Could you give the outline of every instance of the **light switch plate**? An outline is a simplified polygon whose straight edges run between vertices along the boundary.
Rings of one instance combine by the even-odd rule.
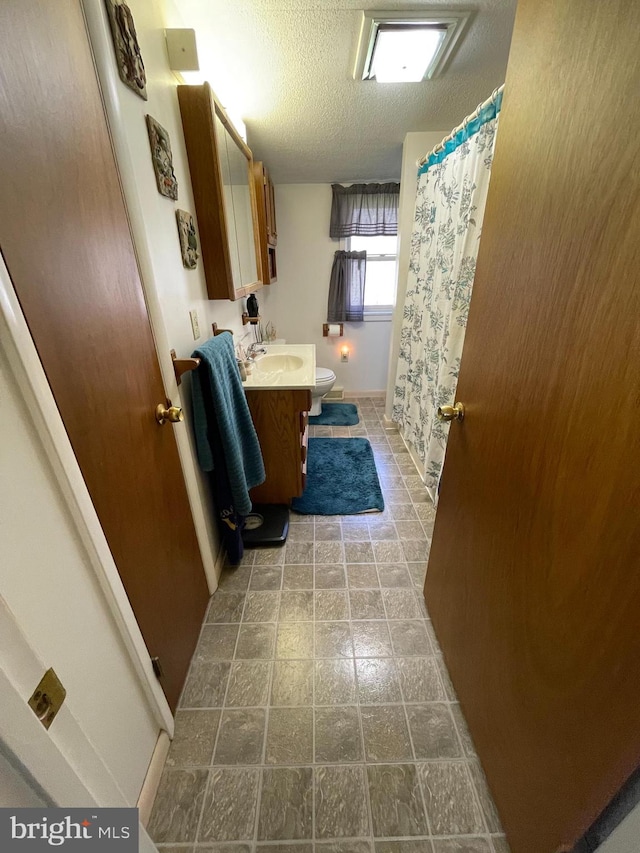
[[[189,311],[190,317],[193,335],[194,340],[198,340],[200,336],[199,323],[196,309]]]

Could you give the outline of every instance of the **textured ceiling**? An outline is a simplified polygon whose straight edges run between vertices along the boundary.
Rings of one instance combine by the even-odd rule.
[[[450,130],[504,81],[516,0],[479,0],[472,6],[454,2],[402,3],[397,0],[381,0],[377,3],[357,0],[164,0],[167,26],[187,26],[196,29],[201,68],[231,115],[240,115],[247,125],[248,141],[256,159],[263,159],[278,183],[324,182],[369,179],[399,178],[402,142],[407,131]],[[352,79],[359,33],[360,9],[449,9],[459,7],[474,10],[473,18],[447,67],[438,79],[421,83],[383,84]]]

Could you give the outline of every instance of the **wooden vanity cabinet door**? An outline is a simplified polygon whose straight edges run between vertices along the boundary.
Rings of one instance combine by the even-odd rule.
[[[246,389],[245,393],[261,447],[266,473],[266,481],[250,491],[251,500],[258,503],[289,503],[293,497],[301,496],[303,489],[303,467],[306,468],[306,438],[308,431],[306,414],[311,407],[311,392],[307,390],[256,390]]]
[[[308,412],[301,413],[301,436],[302,434],[301,457],[302,464],[301,471],[301,494],[306,485],[307,472],[308,450],[309,429],[308,422]]]

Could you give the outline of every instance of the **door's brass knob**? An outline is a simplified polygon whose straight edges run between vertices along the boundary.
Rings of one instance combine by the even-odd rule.
[[[464,419],[465,409],[462,403],[458,402],[453,406],[442,406],[437,409],[437,418],[442,421],[447,421],[456,420],[461,421]]]
[[[184,415],[181,407],[172,406],[170,401],[168,401],[169,408],[162,404],[160,404],[156,407],[155,416],[158,424],[162,425],[166,422],[177,423],[184,420]]]

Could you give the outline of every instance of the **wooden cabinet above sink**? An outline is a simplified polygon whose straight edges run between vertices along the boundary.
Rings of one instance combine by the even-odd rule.
[[[177,86],[178,97],[193,188],[200,240],[200,248],[209,298],[238,300],[261,287],[263,282],[258,223],[258,208],[256,196],[252,153],[238,133],[221,106],[216,100],[208,83],[197,86]]]
[[[274,186],[272,182],[267,169],[263,163],[259,161],[253,163],[253,171],[258,213],[258,225],[263,281],[266,285],[276,281],[277,275],[276,253],[277,237],[277,226],[276,222]]]

